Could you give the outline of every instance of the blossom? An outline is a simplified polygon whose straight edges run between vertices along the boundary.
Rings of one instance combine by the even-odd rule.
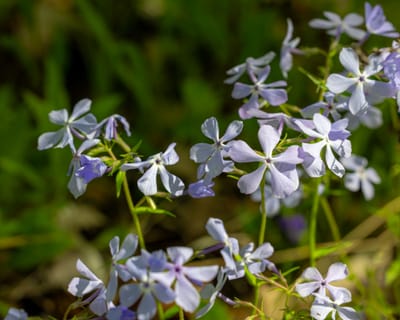
[[[107,312],[106,317],[107,320],[135,320],[137,319],[136,314],[135,312],[124,306],[117,306],[114,308],[112,308]]]
[[[310,21],[309,25],[313,28],[321,29],[325,29],[329,35],[334,36],[338,41],[342,33],[344,33],[354,39],[359,40],[363,38],[367,34],[363,30],[356,27],[361,25],[364,21],[363,17],[357,14],[351,13],[345,16],[343,21],[340,16],[333,12],[325,11],[324,15],[328,20],[320,19],[314,19]]]
[[[247,194],[254,193],[260,185],[268,169],[269,170],[271,179],[271,185],[274,195],[280,198],[286,197],[295,191],[299,185],[299,180],[296,165],[303,161],[298,156],[298,146],[290,146],[283,152],[277,155],[273,155],[274,150],[280,140],[280,135],[276,129],[268,125],[261,125],[258,134],[258,139],[263,150],[263,154],[258,153],[249,147],[247,143],[241,140],[232,142],[231,146],[230,155],[231,159],[238,163],[257,162],[261,164],[256,170],[241,177],[238,182],[238,186],[241,192]]]
[[[325,160],[326,164],[331,171],[338,176],[342,177],[345,171],[343,166],[334,156],[333,149],[340,157],[349,157],[351,153],[351,143],[347,138],[351,133],[345,129],[348,123],[348,119],[342,119],[332,123],[324,116],[316,112],[313,117],[313,122],[315,126],[315,130],[308,127],[299,122],[297,123],[304,133],[310,137],[320,139],[315,143],[302,143],[301,156],[304,159],[303,166],[309,176],[314,177],[318,177],[325,174],[325,165],[320,156],[322,148],[326,148]]]
[[[124,171],[132,169],[147,169],[141,178],[137,182],[138,187],[144,195],[153,195],[157,193],[157,174],[160,174],[162,184],[166,190],[174,196],[179,196],[183,194],[184,184],[180,178],[172,174],[166,170],[165,166],[175,164],[179,161],[179,157],[175,150],[174,150],[176,143],[171,143],[168,147],[165,152],[161,152],[150,157],[144,161],[137,161],[133,163],[126,163],[121,166],[121,170]]]
[[[269,52],[259,58],[247,57],[245,63],[243,63],[233,67],[226,72],[230,76],[223,82],[227,84],[231,84],[235,82],[246,72],[257,74],[261,72],[261,70],[271,62],[275,56],[275,52]]]
[[[267,269],[272,271],[276,273],[279,273],[274,263],[266,259],[273,255],[274,249],[270,243],[268,242],[261,245],[258,248],[254,249],[254,243],[251,243],[240,249],[239,254],[242,259],[240,262],[241,264],[246,266],[249,272],[253,274],[260,274]]]
[[[247,111],[251,109],[257,109],[261,108],[259,101],[260,96],[264,99],[264,103],[267,102],[273,106],[279,106],[287,101],[287,94],[285,89],[279,87],[286,87],[286,81],[276,81],[268,84],[264,84],[270,74],[271,68],[268,64],[259,74],[249,73],[250,78],[254,84],[250,85],[239,82],[235,83],[232,93],[232,97],[235,99],[241,99],[250,96],[249,100],[239,109],[239,114],[243,120],[244,119],[248,118]]]
[[[288,29],[286,35],[282,44],[280,55],[280,66],[282,73],[285,78],[287,77],[287,73],[291,70],[293,62],[293,54],[303,54],[303,52],[296,48],[300,41],[299,37],[292,39],[293,33],[293,24],[291,19],[287,19]]]
[[[319,320],[324,320],[331,312],[331,319],[336,319],[336,312],[340,318],[344,320],[357,320],[361,319],[360,315],[356,311],[356,310],[350,307],[344,307],[340,305],[351,301],[351,296],[343,292],[342,292],[333,300],[328,297],[320,295],[316,293],[314,294],[316,297],[311,307],[311,315],[314,319]]]
[[[84,156],[82,153],[93,147],[101,141],[97,139],[93,139],[91,140],[85,140],[81,145],[75,152],[71,161],[69,168],[69,174],[71,177],[68,183],[68,188],[75,198],[77,198],[83,194],[86,190],[88,183],[95,178],[103,175],[106,171],[106,167],[100,159],[87,156]]]
[[[395,31],[393,24],[387,21],[382,8],[380,5],[371,6],[367,1],[365,4],[365,14],[366,28],[369,34],[374,34],[392,38],[396,38],[400,36],[398,32]]]
[[[375,169],[371,168],[367,168],[368,163],[367,159],[359,156],[354,155],[349,158],[341,160],[346,169],[351,170],[355,172],[350,173],[346,173],[344,180],[345,187],[351,191],[355,192],[361,189],[362,192],[366,200],[371,200],[374,196],[374,189],[373,184],[377,184],[381,182],[380,178]]]
[[[348,77],[335,73],[330,75],[327,80],[327,86],[330,91],[336,94],[341,93],[348,90],[351,94],[348,104],[349,109],[352,114],[356,114],[365,110],[369,105],[368,101],[374,101],[371,103],[378,103],[386,97],[393,96],[393,89],[390,83],[371,79],[368,78],[377,73],[382,69],[382,65],[374,60],[371,55],[370,63],[366,66],[362,72],[360,70],[358,54],[351,48],[343,48],[340,53],[339,58],[341,63],[352,76]]]
[[[197,163],[202,163],[203,165],[199,171],[198,176],[200,178],[204,174],[203,178],[207,183],[215,177],[219,175],[223,172],[228,172],[232,170],[233,165],[232,161],[228,161],[224,159],[229,149],[229,145],[230,141],[239,135],[243,128],[243,122],[237,120],[230,123],[224,135],[220,138],[219,127],[216,117],[211,117],[204,121],[201,127],[201,131],[205,136],[213,141],[213,144],[199,143],[191,147],[190,154],[190,158]]]
[[[53,147],[58,148],[63,148],[68,144],[74,153],[75,149],[73,139],[74,135],[82,139],[86,138],[94,129],[97,123],[95,116],[90,113],[82,116],[90,110],[91,100],[87,99],[82,99],[74,107],[71,115],[69,117],[67,109],[56,110],[49,113],[49,118],[50,122],[62,126],[62,128],[54,132],[47,132],[40,135],[38,139],[38,150],[48,149]]]
[[[229,271],[229,279],[233,278],[237,278],[235,274],[238,274],[237,265],[234,256],[239,254],[239,245],[237,239],[228,236],[226,231],[222,220],[215,218],[209,218],[206,224],[206,229],[210,236],[224,246],[220,251],[225,263],[224,273]]]
[[[106,298],[106,289],[102,280],[100,280],[79,258],[77,261],[76,267],[79,273],[84,276],[84,278],[74,277],[70,282],[68,286],[68,292],[77,297],[83,297],[89,293],[93,292],[90,297],[85,300],[90,302],[89,309],[96,315],[100,316],[106,313],[109,308],[114,307],[113,303]]]
[[[4,320],[27,320],[28,318],[28,314],[22,309],[10,308]]]
[[[300,296],[304,297],[308,296],[317,291],[320,296],[327,296],[327,291],[331,294],[334,299],[344,296],[352,296],[348,289],[341,287],[337,287],[330,284],[330,282],[345,279],[348,274],[348,269],[346,265],[342,263],[339,262],[331,264],[328,270],[326,277],[324,279],[318,269],[314,267],[309,267],[305,269],[301,276],[303,278],[311,281],[303,283],[297,284],[295,288],[297,292]]]
[[[193,198],[199,198],[210,197],[215,196],[215,193],[212,188],[214,186],[214,182],[210,181],[211,182],[206,182],[206,181],[202,179],[198,181],[189,185],[188,190],[188,194]]]
[[[133,278],[137,282],[122,285],[119,291],[120,302],[122,306],[129,307],[139,301],[139,303],[136,311],[138,320],[147,320],[152,318],[155,316],[157,308],[156,300],[157,300],[163,303],[172,303],[175,299],[175,294],[173,290],[166,285],[156,280],[153,276],[153,274],[150,270],[148,263],[150,258],[154,258],[154,256],[150,255],[145,257],[131,258],[127,260],[126,265]]]
[[[161,274],[154,274],[154,277],[161,281],[165,281],[170,284],[174,282],[175,301],[177,305],[187,312],[193,312],[200,305],[200,296],[197,290],[193,284],[200,285],[204,282],[208,282],[215,278],[219,268],[217,265],[209,266],[187,266],[183,265],[193,256],[193,249],[186,247],[169,247],[167,250],[167,254],[171,261],[166,264],[167,273]]]
[[[127,135],[130,136],[131,134],[130,130],[130,126],[128,122],[125,117],[122,116],[117,114],[115,114],[103,120],[96,126],[95,131],[96,129],[96,134],[99,134],[102,128],[104,127],[104,138],[107,140],[111,140],[116,138],[117,136],[117,131],[118,123],[119,121],[122,125]]]

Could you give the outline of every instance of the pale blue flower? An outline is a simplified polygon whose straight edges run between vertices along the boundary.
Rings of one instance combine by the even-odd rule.
[[[147,320],[151,319],[156,315],[157,309],[157,301],[164,303],[170,303],[174,301],[176,296],[173,290],[168,286],[156,280],[153,275],[148,266],[150,256],[129,258],[126,264],[127,267],[131,273],[133,278],[137,282],[122,285],[119,291],[120,302],[122,306],[129,307],[137,303],[139,303],[136,311],[138,320]]]
[[[353,308],[340,306],[343,304],[351,301],[351,296],[345,293],[340,293],[333,301],[330,297],[320,295],[316,293],[314,295],[316,298],[313,303],[311,307],[311,317],[317,320],[324,320],[331,313],[331,319],[336,319],[336,314],[343,320],[361,320],[360,314]]]
[[[350,112],[355,115],[364,110],[368,107],[369,103],[377,103],[394,94],[393,88],[390,83],[371,79],[369,78],[382,70],[382,65],[371,57],[370,62],[361,73],[360,68],[360,62],[357,53],[351,48],[343,48],[340,53],[339,58],[341,63],[344,67],[351,75],[348,77],[335,73],[330,75],[327,80],[327,86],[330,91],[337,94],[347,91],[351,93],[348,105]]]
[[[244,63],[238,65],[233,67],[226,72],[229,77],[223,82],[227,84],[232,84],[238,80],[245,72],[251,73],[258,74],[272,61],[275,56],[275,52],[269,52],[262,56],[258,58],[248,57]]]
[[[157,175],[160,174],[162,184],[166,190],[174,196],[179,196],[183,194],[184,188],[184,183],[180,178],[172,174],[166,170],[165,166],[176,164],[179,160],[179,157],[175,150],[174,150],[176,143],[171,143],[168,147],[165,152],[161,152],[148,158],[146,161],[139,161],[132,163],[126,163],[121,166],[121,170],[124,171],[132,169],[147,169],[141,178],[137,182],[138,187],[144,195],[153,195],[157,193]]]
[[[198,178],[202,178],[207,183],[223,172],[228,172],[233,169],[233,165],[232,161],[225,160],[224,157],[226,157],[229,149],[229,142],[240,134],[243,128],[243,122],[237,120],[230,123],[224,135],[220,137],[218,121],[214,116],[205,120],[201,126],[201,130],[204,135],[213,141],[213,144],[201,143],[196,144],[190,148],[190,158],[197,163],[201,163],[202,165],[198,171]]]
[[[364,21],[363,17],[357,14],[351,13],[345,16],[343,21],[340,16],[333,12],[325,11],[324,15],[328,20],[320,19],[315,19],[311,20],[309,24],[312,28],[328,30],[327,31],[328,34],[335,37],[338,42],[339,39],[342,33],[346,34],[352,38],[358,40],[362,39],[367,33],[363,30],[356,27],[360,26]]]
[[[295,288],[298,294],[303,297],[306,297],[316,292],[321,296],[327,296],[328,291],[334,299],[336,299],[342,296],[352,296],[349,290],[343,287],[339,287],[329,284],[334,281],[345,279],[348,275],[348,269],[346,265],[340,262],[330,264],[326,277],[324,278],[316,267],[309,267],[305,269],[301,276],[304,280],[310,280],[307,282],[296,284]]]
[[[130,126],[128,122],[125,117],[122,116],[117,114],[115,114],[103,120],[96,126],[95,131],[96,129],[96,134],[99,135],[101,131],[101,130],[104,126],[104,138],[107,140],[111,140],[116,138],[118,133],[117,132],[118,122],[121,123],[127,135],[130,136],[131,134],[130,130]]]
[[[87,294],[92,293],[83,303],[88,302],[89,304],[89,309],[95,314],[99,316],[104,315],[110,308],[115,307],[111,300],[108,300],[106,296],[106,289],[103,281],[98,278],[79,258],[76,265],[76,267],[79,273],[84,276],[84,278],[74,277],[70,282],[68,286],[68,292],[77,297],[81,298]]]
[[[230,155],[231,159],[238,163],[259,162],[260,164],[256,170],[250,173],[244,175],[239,179],[238,184],[239,189],[242,193],[249,194],[254,193],[260,185],[267,171],[270,171],[271,185],[274,195],[279,198],[286,197],[295,191],[299,186],[299,180],[296,165],[303,161],[298,155],[298,146],[290,146],[283,152],[279,154],[273,155],[273,151],[280,141],[280,135],[276,129],[268,125],[262,125],[258,132],[258,138],[263,151],[263,154],[257,152],[250,148],[246,142],[240,140],[232,142],[231,146]]]
[[[86,184],[87,184],[93,180],[94,179],[103,176],[106,172],[108,168],[100,158],[92,157],[85,155],[81,155],[80,158],[80,166],[78,170],[76,170],[75,175],[82,178]]]
[[[315,113],[320,113],[321,109],[323,111],[322,114],[327,117],[331,116],[335,121],[340,119],[342,117],[339,111],[343,110],[344,101],[337,101],[336,98],[337,96],[331,92],[324,93],[324,101],[320,101],[312,104],[304,108],[300,111],[303,117],[308,118],[312,118]]]
[[[305,126],[300,122],[297,123],[305,134],[312,138],[316,138],[318,141],[314,143],[302,143],[301,156],[304,159],[303,166],[308,175],[312,177],[319,177],[325,174],[325,164],[321,157],[321,152],[324,147],[326,149],[325,156],[325,161],[328,168],[335,174],[340,177],[342,177],[345,171],[343,166],[335,157],[333,151],[335,151],[340,157],[349,157],[351,154],[351,143],[347,138],[351,133],[345,129],[348,123],[348,119],[342,119],[332,123],[324,116],[316,112],[313,117],[313,122],[316,129],[311,129]]]
[[[25,310],[22,309],[10,308],[4,320],[26,320],[28,319],[28,315]]]
[[[398,38],[400,35],[395,29],[392,23],[386,20],[382,7],[379,5],[371,6],[371,4],[366,1],[365,6],[365,16],[366,28],[369,34],[374,34],[392,38]]]
[[[82,99],[74,107],[71,115],[69,117],[67,109],[51,111],[49,114],[49,120],[53,123],[62,126],[62,128],[54,132],[46,132],[39,136],[38,141],[38,149],[41,150],[48,149],[53,147],[58,148],[64,148],[68,144],[74,153],[75,149],[73,138],[75,136],[81,139],[84,139],[90,135],[94,129],[97,123],[95,116],[90,113],[82,116],[90,110],[91,100],[87,99]]]
[[[371,200],[374,196],[374,188],[373,184],[379,184],[381,180],[375,169],[367,167],[368,163],[367,159],[353,154],[350,158],[344,159],[340,159],[345,168],[354,172],[346,173],[344,180],[345,187],[349,190],[355,192],[361,190],[366,200]]]
[[[279,106],[288,100],[286,90],[281,87],[286,87],[286,81],[277,81],[267,84],[264,83],[267,79],[272,68],[268,65],[259,74],[249,73],[250,78],[253,83],[252,85],[236,82],[231,96],[235,99],[242,99],[250,96],[247,102],[239,108],[239,114],[242,119],[247,119],[248,117],[247,112],[252,109],[260,109],[266,102],[273,106]],[[260,96],[263,99],[260,104],[259,100]]]
[[[255,275],[263,273],[267,269],[277,274],[279,273],[274,263],[266,259],[273,255],[274,249],[269,242],[265,243],[254,249],[254,243],[251,243],[240,249],[239,254],[242,259],[240,263],[246,266],[249,272]]]
[[[293,61],[293,54],[303,54],[303,52],[296,47],[299,45],[300,39],[299,37],[292,39],[293,33],[293,24],[291,19],[287,19],[288,29],[281,48],[280,55],[280,68],[284,77],[287,78],[287,73],[292,69]]]

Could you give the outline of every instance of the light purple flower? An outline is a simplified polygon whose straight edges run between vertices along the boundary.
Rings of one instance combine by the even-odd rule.
[[[282,44],[280,55],[280,68],[284,77],[287,78],[287,73],[292,69],[293,61],[293,54],[303,54],[303,52],[296,47],[299,45],[300,39],[299,37],[292,39],[293,33],[293,24],[291,19],[287,19],[288,29],[286,35]]]
[[[197,285],[201,285],[205,282],[209,282],[214,279],[217,274],[219,268],[217,265],[209,266],[185,266],[184,264],[188,262],[193,255],[193,249],[186,247],[170,247],[166,250],[171,262],[167,262],[166,266],[167,272],[153,274],[153,277],[169,285],[174,283],[175,303],[187,312],[194,312],[200,303],[200,295],[193,283]]]
[[[104,127],[104,138],[107,140],[111,140],[116,138],[117,136],[117,132],[118,122],[121,123],[127,135],[130,136],[131,134],[130,130],[130,126],[128,122],[125,117],[122,116],[117,114],[115,114],[103,120],[97,125],[95,129],[97,135],[100,134],[102,128]]]
[[[254,193],[259,188],[266,173],[269,169],[271,180],[271,185],[274,195],[279,198],[286,197],[295,191],[299,185],[299,180],[296,165],[302,162],[298,155],[298,146],[290,146],[283,152],[273,156],[273,152],[280,140],[280,135],[277,130],[270,126],[266,125],[262,125],[258,132],[258,138],[263,151],[263,155],[251,149],[247,143],[241,140],[232,142],[231,146],[230,155],[231,159],[238,163],[259,162],[260,166],[254,171],[241,177],[238,182],[239,189],[242,193],[249,194]]]
[[[365,4],[365,15],[366,27],[369,34],[374,34],[392,38],[398,38],[400,35],[395,29],[392,23],[387,21],[382,8],[380,5],[371,6],[367,1]]]
[[[195,144],[190,150],[190,158],[197,163],[203,164],[198,173],[198,178],[204,179],[207,183],[223,172],[228,172],[232,170],[233,166],[233,162],[224,159],[229,149],[229,145],[230,141],[239,135],[243,128],[243,121],[234,121],[230,123],[224,135],[220,137],[218,121],[214,116],[205,120],[202,125],[201,129],[204,135],[213,141],[213,144],[201,143]]]
[[[53,123],[62,126],[62,128],[54,132],[47,132],[40,135],[38,139],[38,150],[48,149],[53,147],[58,148],[63,148],[68,144],[74,153],[75,149],[73,138],[75,136],[81,139],[85,139],[94,129],[97,123],[95,116],[90,113],[82,116],[90,110],[91,100],[87,99],[82,99],[74,107],[71,115],[69,117],[67,109],[51,111],[49,114],[49,120]]]
[[[202,198],[215,196],[215,193],[212,188],[214,186],[214,182],[213,181],[207,182],[202,179],[198,181],[189,185],[188,190],[188,194],[193,198]]]
[[[310,177],[319,177],[325,174],[325,165],[320,155],[323,148],[326,147],[325,161],[328,168],[335,174],[340,177],[342,177],[345,171],[343,166],[335,157],[333,151],[335,151],[340,157],[349,157],[351,154],[351,143],[347,138],[351,133],[345,129],[348,123],[348,119],[342,119],[332,123],[324,116],[316,112],[313,117],[313,122],[315,126],[315,130],[305,126],[300,122],[297,123],[304,133],[310,137],[318,139],[319,141],[312,143],[302,143],[301,156],[304,159],[303,166],[305,170]]]
[[[230,69],[226,72],[229,77],[223,82],[227,84],[232,84],[238,80],[246,71],[249,73],[259,74],[267,65],[269,65],[275,56],[275,52],[269,52],[262,56],[258,58],[248,57],[245,62],[234,67]]]
[[[68,183],[68,188],[75,198],[77,198],[83,194],[86,191],[87,185],[91,180],[104,174],[107,168],[102,165],[97,158],[93,158],[83,155],[82,153],[92,148],[98,144],[101,141],[97,139],[93,139],[91,140],[85,140],[74,154],[69,167],[69,174],[71,177]]]
[[[27,320],[28,318],[28,314],[22,309],[10,308],[4,320]]]
[[[367,168],[368,162],[365,158],[358,156],[353,155],[349,158],[341,160],[346,169],[353,171],[352,173],[346,173],[344,180],[345,187],[351,191],[355,192],[361,190],[366,200],[371,200],[374,196],[374,188],[373,184],[377,184],[381,182],[381,180],[375,169],[371,168]]]
[[[246,119],[250,116],[247,115],[248,110],[253,109],[260,109],[266,102],[273,106],[279,106],[288,100],[286,90],[281,88],[286,86],[286,81],[276,81],[268,84],[264,84],[270,73],[271,68],[268,64],[259,74],[249,73],[250,78],[253,83],[252,85],[245,84],[240,82],[235,83],[232,93],[232,97],[235,99],[242,99],[250,96],[248,102],[241,106],[239,110],[239,114],[242,119]],[[259,100],[260,96],[263,100],[260,104]]]
[[[364,69],[364,71],[360,72],[360,63],[359,58],[353,48],[343,48],[340,53],[339,58],[341,63],[344,67],[352,76],[347,77],[336,73],[330,75],[327,80],[327,86],[330,91],[336,94],[339,94],[345,91],[349,91],[351,94],[348,104],[350,112],[355,115],[365,110],[369,104],[368,100],[372,103],[378,103],[387,97],[391,97],[394,93],[391,83],[370,79],[370,77],[377,73],[382,69],[382,65],[371,57],[370,62]]]
[[[279,216],[278,222],[283,234],[288,240],[294,244],[297,244],[301,239],[306,229],[307,225],[305,218],[302,214],[295,214],[293,215],[287,215],[289,216],[283,215]]]
[[[333,12],[325,11],[324,15],[328,20],[320,19],[314,19],[310,21],[309,25],[313,28],[327,30],[328,35],[334,36],[338,41],[342,33],[348,34],[347,35],[354,39],[359,40],[365,36],[366,32],[362,29],[356,28],[362,24],[364,20],[363,17],[357,14],[351,13],[345,16],[343,21],[340,16]]]
[[[171,143],[165,152],[161,152],[148,158],[147,160],[124,164],[121,166],[121,170],[124,171],[132,169],[148,169],[137,182],[138,187],[144,195],[153,195],[157,193],[157,174],[160,174],[162,184],[166,190],[174,196],[179,196],[183,194],[184,184],[180,178],[172,174],[166,170],[165,166],[175,164],[179,161],[179,157],[175,150],[174,150],[176,143]]]
[[[331,294],[334,299],[344,296],[352,296],[349,290],[345,288],[341,287],[337,287],[330,284],[331,282],[344,279],[348,276],[348,269],[346,265],[342,263],[339,262],[331,264],[329,268],[326,276],[324,279],[318,269],[314,267],[309,267],[305,269],[301,276],[302,278],[311,281],[302,283],[296,285],[295,289],[300,296],[305,297],[310,295],[315,292],[322,296],[327,296],[327,291]]]
[[[249,272],[253,274],[261,274],[267,269],[277,274],[279,273],[274,263],[266,259],[273,255],[274,249],[269,242],[265,243],[258,247],[259,248],[254,249],[254,243],[251,243],[240,249],[239,254],[242,259],[241,264],[246,266]]]
[[[134,259],[129,259],[127,262],[127,266],[134,275],[134,279],[138,282],[122,285],[119,291],[120,302],[122,306],[129,307],[133,305],[137,302],[139,302],[136,312],[138,320],[147,320],[151,319],[156,315],[157,309],[157,300],[163,303],[170,303],[174,301],[175,297],[174,291],[163,283],[157,281],[147,269],[137,268],[134,264]]]
[[[331,319],[336,319],[336,313],[340,319],[347,320],[357,320],[361,319],[360,315],[356,311],[356,310],[350,307],[344,307],[340,305],[351,301],[351,296],[343,292],[342,292],[333,300],[328,297],[320,295],[316,293],[314,295],[316,298],[313,303],[311,307],[311,317],[317,320],[324,320],[331,312]]]
[[[74,277],[70,282],[68,286],[68,292],[77,297],[81,298],[86,295],[92,292],[92,294],[82,303],[90,302],[89,309],[95,314],[99,316],[104,315],[108,310],[110,308],[114,307],[112,301],[106,299],[106,289],[102,280],[100,280],[79,258],[76,265],[76,267],[79,273],[84,276],[84,278]]]

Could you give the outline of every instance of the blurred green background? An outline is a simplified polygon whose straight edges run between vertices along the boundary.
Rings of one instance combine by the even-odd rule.
[[[42,132],[56,130],[47,117],[51,110],[66,108],[70,110],[77,101],[83,98],[93,99],[92,111],[99,120],[113,113],[123,114],[130,122],[133,135],[127,140],[133,143],[142,139],[141,153],[148,155],[164,150],[170,142],[176,141],[181,160],[174,171],[188,183],[195,180],[196,168],[189,158],[190,145],[205,140],[200,131],[200,125],[207,117],[214,116],[219,119],[222,132],[231,120],[236,119],[239,102],[229,98],[232,87],[224,84],[225,71],[250,56],[258,57],[271,50],[278,53],[286,31],[286,17],[293,19],[295,37],[301,36],[301,47],[328,46],[329,40],[322,31],[310,29],[306,23],[313,18],[321,17],[324,9],[343,15],[351,12],[364,13],[364,1],[200,0],[145,0],[127,1],[51,0],[0,0],[0,226],[0,316],[12,305],[25,308],[32,315],[51,314],[59,318],[73,299],[65,290],[70,278],[76,275],[75,262],[79,256],[101,274],[109,240],[115,235],[123,236],[132,230],[127,209],[122,199],[116,200],[112,177],[107,177],[92,182],[84,196],[75,201],[67,189],[67,173],[71,155],[69,150],[36,151],[37,138]],[[235,190],[235,182],[222,177],[216,187],[218,198],[194,201],[184,200],[163,204],[176,214],[177,218],[150,217],[143,220],[148,242],[155,248],[175,244],[189,244],[205,235],[204,224],[209,216],[224,218],[228,229],[247,239],[254,239],[258,221],[257,206]],[[390,112],[390,105],[385,112],[385,127],[373,131],[361,129],[354,135],[353,148],[358,154],[368,157],[384,180],[378,188],[376,199],[367,205],[359,194],[346,194],[332,200],[344,234],[366,219],[384,204],[398,195],[399,148],[397,115]],[[289,102],[302,107],[315,102],[315,86],[298,70],[297,65],[317,73],[316,58],[295,57],[295,66],[288,76]],[[276,248],[284,250],[293,246],[271,221],[269,239]],[[384,8],[387,17],[398,28],[399,6],[397,0],[379,2]],[[398,215],[392,214],[389,226],[394,234],[400,225]],[[270,80],[282,80],[276,58]],[[321,241],[331,241],[322,223],[320,227]],[[377,38],[375,43],[390,46],[391,40]],[[400,266],[398,262],[393,278],[397,285]],[[398,248],[393,247],[391,254],[397,255]],[[251,132],[254,122],[246,131]]]

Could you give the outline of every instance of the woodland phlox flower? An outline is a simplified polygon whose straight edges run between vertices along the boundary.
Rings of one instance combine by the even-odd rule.
[[[307,143],[303,142],[300,151],[301,156],[303,159],[303,166],[305,170],[310,177],[319,177],[324,175],[326,170],[326,166],[337,176],[342,177],[345,171],[343,166],[335,157],[333,151],[335,151],[340,157],[349,157],[351,154],[351,142],[347,139],[351,133],[346,130],[348,119],[341,119],[333,123],[330,122],[328,118],[316,112],[313,117],[313,121],[315,128],[311,129],[305,126],[300,121],[298,124],[302,131],[311,138],[318,140],[314,143]],[[321,157],[321,152],[324,147],[326,149],[325,156],[325,164]]]
[[[287,32],[282,44],[280,54],[280,68],[284,77],[287,78],[288,72],[292,69],[293,63],[293,55],[295,54],[299,55],[304,53],[296,47],[300,44],[300,39],[299,37],[292,39],[293,33],[293,23],[291,19],[287,19],[287,23],[288,27]]]
[[[334,73],[329,76],[327,80],[327,86],[330,91],[337,94],[347,91],[351,94],[348,103],[349,110],[354,115],[365,112],[370,103],[372,104],[381,102],[385,98],[393,96],[394,92],[391,83],[371,79],[369,78],[382,70],[382,65],[370,55],[370,63],[365,67],[363,71],[360,71],[360,62],[357,53],[351,48],[343,48],[340,53],[339,58],[341,63],[350,74],[348,77],[341,74]]]
[[[42,150],[52,148],[63,148],[68,145],[69,145],[72,151],[75,152],[74,140],[74,136],[82,140],[87,138],[93,131],[97,125],[97,121],[94,115],[90,113],[86,114],[90,110],[91,100],[87,99],[82,99],[74,107],[71,115],[69,117],[67,109],[50,111],[49,116],[49,120],[53,123],[62,126],[62,128],[54,132],[47,132],[40,135],[38,139],[38,150]]]
[[[395,29],[392,23],[386,20],[382,7],[379,5],[371,6],[371,4],[366,1],[365,6],[365,20],[366,28],[369,34],[374,34],[392,38],[398,38],[400,35]]]
[[[184,184],[180,178],[172,174],[166,170],[165,166],[176,164],[179,160],[179,157],[175,150],[174,150],[176,143],[171,143],[168,147],[165,152],[161,152],[150,157],[144,161],[137,161],[133,163],[126,163],[121,166],[121,170],[124,171],[132,169],[142,169],[146,170],[142,176],[137,182],[138,187],[144,195],[152,195],[156,194],[158,190],[157,185],[157,175],[159,174],[161,178],[161,181],[165,189],[174,196],[179,196],[183,194]]]
[[[260,166],[253,172],[243,175],[239,180],[237,184],[241,192],[247,194],[254,193],[260,185],[268,170],[270,173],[271,181],[271,185],[274,195],[279,198],[286,197],[295,191],[299,186],[299,180],[296,165],[304,161],[298,155],[298,146],[293,145],[288,147],[285,151],[279,154],[273,154],[276,147],[280,140],[280,135],[276,129],[268,125],[263,125],[259,127],[258,135],[258,139],[264,153],[255,152],[246,142],[240,140],[232,142],[230,152],[231,159],[238,163],[259,162]]]
[[[375,169],[367,167],[368,163],[368,160],[359,156],[353,155],[349,158],[340,160],[346,169],[353,171],[354,172],[348,172],[344,177],[344,183],[346,188],[351,191],[355,192],[361,190],[366,200],[371,200],[374,196],[374,188],[373,184],[379,184],[381,180]]]
[[[363,38],[366,33],[364,30],[357,28],[359,26],[363,23],[364,19],[361,15],[353,13],[346,15],[342,21],[341,17],[337,14],[329,11],[326,11],[323,13],[327,20],[321,19],[315,19],[311,20],[309,24],[312,28],[328,30],[327,31],[328,34],[335,37],[337,42],[342,34],[346,34],[350,37],[354,39],[359,40]]]

